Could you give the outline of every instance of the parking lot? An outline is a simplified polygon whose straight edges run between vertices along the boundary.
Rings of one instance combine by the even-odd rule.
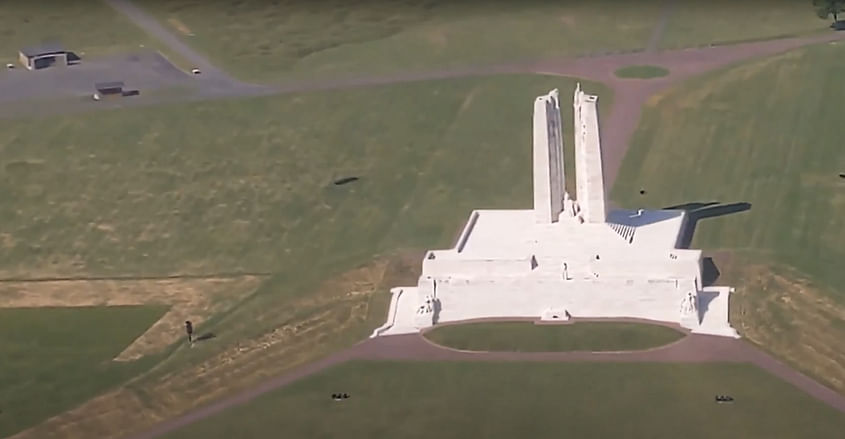
[[[197,81],[188,74],[176,68],[157,52],[150,51],[127,55],[119,55],[91,60],[83,59],[81,63],[69,66],[56,66],[44,69],[31,71],[19,65],[0,74],[0,104],[26,100],[49,100],[73,97],[91,96],[95,91],[94,86],[95,82],[114,81],[123,81],[127,87],[140,90],[142,94],[146,91],[172,87],[197,85]]]

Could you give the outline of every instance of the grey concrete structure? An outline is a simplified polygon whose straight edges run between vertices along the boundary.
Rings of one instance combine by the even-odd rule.
[[[534,104],[533,128],[534,132],[533,142],[534,184],[534,210],[536,223],[547,224],[557,221],[563,207],[565,177],[561,126],[558,91],[554,90],[548,95],[537,97]]]
[[[56,66],[67,66],[69,62],[69,52],[60,45],[55,43],[49,43],[44,45],[25,48],[21,49],[19,53],[19,59],[22,65],[29,70],[38,70],[49,67]]]

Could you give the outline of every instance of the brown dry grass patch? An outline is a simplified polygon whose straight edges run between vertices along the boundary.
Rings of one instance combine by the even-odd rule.
[[[780,266],[756,264],[744,264],[731,268],[729,275],[737,280],[737,289],[731,300],[731,320],[742,336],[802,371],[825,383],[840,392],[845,394],[845,307],[829,298],[835,296],[820,286],[813,283],[794,270]]]
[[[114,359],[117,361],[129,361],[160,352],[178,340],[183,334],[182,326],[187,319],[198,325],[213,315],[225,311],[254,291],[261,279],[255,276],[242,276],[231,278],[137,280],[69,280],[65,281],[9,282],[0,283],[0,308],[108,306],[141,305],[169,305],[170,310]]]
[[[55,417],[36,427],[18,434],[13,439],[52,437],[60,438],[83,437],[114,438],[149,428],[155,424],[226,396],[340,349],[364,338],[385,319],[390,287],[414,280],[419,274],[419,256],[416,252],[386,258],[381,258],[322,283],[313,293],[306,295],[282,311],[291,315],[284,324],[256,338],[241,341],[212,357],[195,365],[149,379],[142,377],[125,386],[91,400],[75,409]]]
[[[194,33],[180,20],[174,17],[170,17],[167,21],[172,27],[184,35],[189,36],[194,36]]]

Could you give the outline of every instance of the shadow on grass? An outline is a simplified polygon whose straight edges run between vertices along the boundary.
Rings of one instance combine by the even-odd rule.
[[[198,336],[194,340],[195,343],[198,342],[209,340],[217,337],[216,336],[213,332],[209,332]]]
[[[705,287],[714,285],[719,278],[721,274],[712,257],[704,257],[702,260],[702,286]]]
[[[703,219],[723,216],[743,212],[751,209],[751,203],[746,202],[742,202],[727,204],[721,204],[718,202],[694,202],[664,208],[668,210],[685,210],[688,216],[682,232],[679,242],[678,248],[689,248],[693,238],[698,221]]]

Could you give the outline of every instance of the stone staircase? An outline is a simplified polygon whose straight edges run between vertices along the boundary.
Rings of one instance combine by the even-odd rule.
[[[635,235],[636,227],[634,226],[615,223],[608,223],[611,229],[613,230],[627,242],[632,243]]]

